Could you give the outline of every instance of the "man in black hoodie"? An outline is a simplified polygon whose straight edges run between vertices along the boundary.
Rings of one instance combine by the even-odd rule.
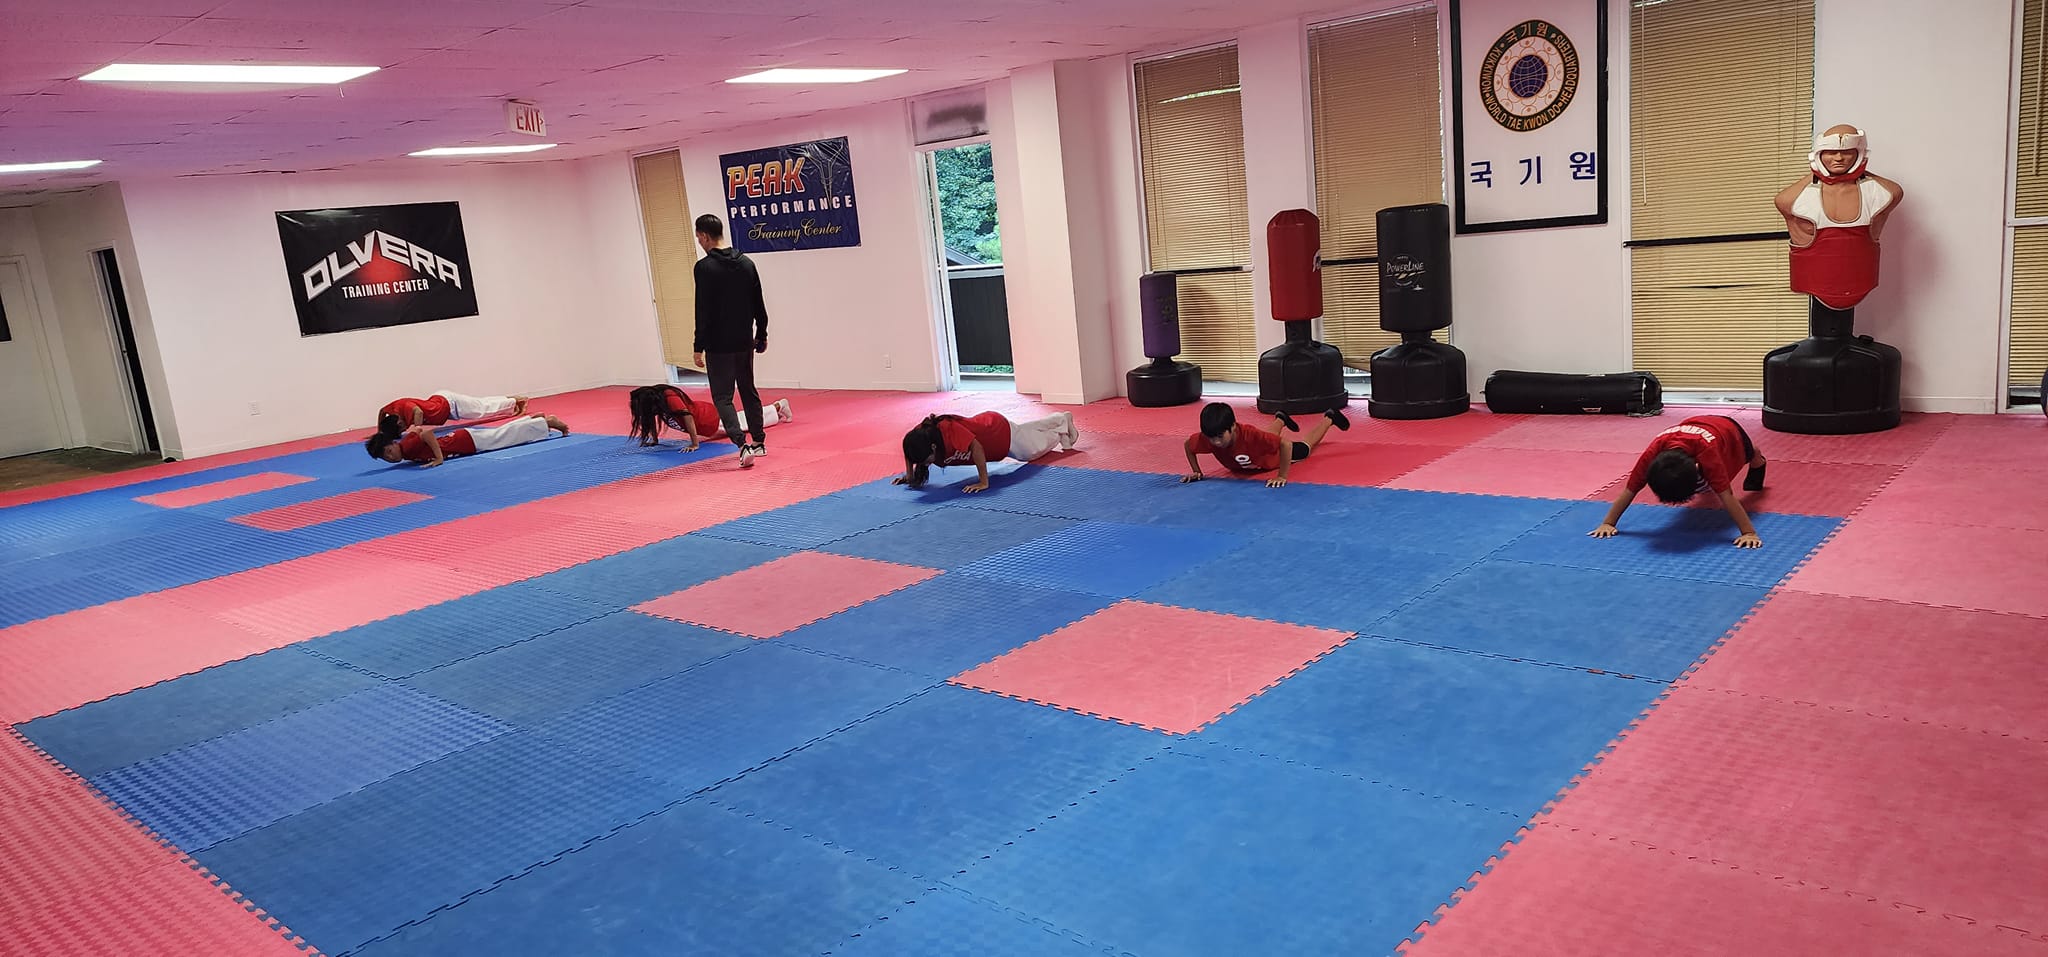
[[[752,261],[725,243],[724,225],[716,215],[703,214],[695,222],[696,239],[707,255],[695,264],[695,332],[693,350],[695,364],[707,371],[712,402],[718,411],[725,432],[739,447],[740,467],[750,468],[755,458],[766,454],[761,400],[754,383],[753,354],[766,352],[767,316],[759,277]],[[736,386],[744,409],[746,430],[736,413],[732,396]]]

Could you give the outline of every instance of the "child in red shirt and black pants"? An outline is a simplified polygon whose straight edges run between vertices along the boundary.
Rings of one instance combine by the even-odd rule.
[[[1655,437],[1641,456],[1614,500],[1602,524],[1589,535],[1601,539],[1617,534],[1617,521],[1645,485],[1665,504],[1680,504],[1705,491],[1716,494],[1742,534],[1733,542],[1737,547],[1756,548],[1762,543],[1733,489],[1734,476],[1748,466],[1744,490],[1755,491],[1763,489],[1766,462],[1740,424],[1727,416],[1709,415],[1690,417]]]
[[[1183,483],[1201,481],[1204,477],[1196,454],[1207,451],[1231,473],[1249,476],[1277,470],[1277,476],[1267,480],[1268,487],[1281,488],[1287,483],[1290,463],[1307,458],[1332,425],[1347,431],[1351,424],[1338,409],[1325,411],[1325,420],[1316,424],[1303,441],[1285,442],[1281,429],[1299,432],[1299,428],[1286,413],[1279,413],[1270,429],[1248,429],[1239,427],[1233,409],[1225,403],[1213,402],[1205,406],[1200,416],[1200,431],[1188,438],[1183,446],[1191,472],[1180,479]]]

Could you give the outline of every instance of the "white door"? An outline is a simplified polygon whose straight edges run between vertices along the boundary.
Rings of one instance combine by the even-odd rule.
[[[19,264],[0,261],[0,458],[61,448],[67,444],[60,415],[52,365],[44,340],[41,321]]]

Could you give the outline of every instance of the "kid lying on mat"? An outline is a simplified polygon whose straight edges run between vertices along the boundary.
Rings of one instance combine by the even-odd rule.
[[[1665,504],[1680,504],[1703,492],[1715,493],[1741,532],[1732,544],[1745,548],[1758,548],[1762,543],[1732,487],[1735,474],[1748,466],[1743,489],[1756,492],[1764,487],[1766,459],[1756,451],[1746,431],[1730,417],[1715,415],[1690,417],[1655,437],[1638,460],[1599,527],[1589,533],[1594,538],[1606,538],[1617,534],[1617,521],[1645,485]]]
[[[431,468],[439,465],[449,458],[513,447],[547,439],[553,429],[567,436],[570,430],[563,421],[553,415],[531,414],[496,427],[469,427],[456,429],[438,437],[430,426],[415,426],[397,435],[380,432],[366,440],[366,449],[371,456],[393,464],[409,461]]]
[[[675,385],[650,385],[634,388],[629,395],[632,435],[644,447],[657,445],[662,426],[684,432],[688,440],[682,451],[696,451],[701,439],[717,438],[724,435],[720,414],[712,403],[692,398]],[[789,399],[783,398],[762,406],[763,429],[794,420]],[[735,413],[742,431],[748,427],[743,409]],[[736,440],[735,445],[745,444]]]
[[[1023,462],[1031,462],[1057,448],[1071,451],[1079,440],[1072,414],[1063,412],[1027,421],[1013,421],[995,410],[968,417],[946,414],[929,415],[903,437],[902,446],[906,472],[891,483],[921,490],[928,480],[931,467],[972,465],[977,471],[977,480],[962,487],[964,493],[977,493],[989,488],[988,461],[1008,458]]]
[[[1340,410],[1327,410],[1323,421],[1316,423],[1303,442],[1284,442],[1281,430],[1299,432],[1300,428],[1285,412],[1279,413],[1269,429],[1245,429],[1238,426],[1233,409],[1225,403],[1211,402],[1203,408],[1200,418],[1200,431],[1188,438],[1184,447],[1191,473],[1181,478],[1182,483],[1201,481],[1204,477],[1197,456],[1198,452],[1208,451],[1228,472],[1247,476],[1277,470],[1277,476],[1267,480],[1268,487],[1279,488],[1286,484],[1291,463],[1308,457],[1333,424],[1342,431],[1351,426]]]

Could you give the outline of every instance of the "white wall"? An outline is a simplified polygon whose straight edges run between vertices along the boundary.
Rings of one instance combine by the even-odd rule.
[[[375,410],[391,398],[448,389],[465,392],[544,394],[623,382],[660,381],[663,373],[629,160],[618,157],[588,161],[467,165],[429,161],[406,175],[330,174],[196,178],[123,184],[140,273],[129,281],[145,284],[165,375],[170,412],[177,425],[178,453],[191,457],[373,425]],[[299,335],[274,216],[277,211],[436,201],[460,201],[480,309],[476,317],[310,337]]]
[[[168,392],[143,278],[138,267],[120,185],[106,185],[78,194],[59,197],[34,207],[34,219],[41,242],[81,416],[83,445],[135,452],[144,439],[139,431],[114,329],[103,299],[93,251],[114,248],[143,372],[143,387],[156,403]],[[155,409],[161,447],[175,449],[179,445],[175,422]]]
[[[723,154],[844,136],[849,140],[861,234],[861,246],[751,254],[763,284],[769,316],[769,349],[755,361],[758,383],[779,388],[851,388],[932,391],[939,386],[939,333],[932,302],[936,263],[923,205],[923,191],[905,104],[900,101],[703,136],[679,145],[692,215],[709,212],[726,219],[724,179],[718,158]]]

